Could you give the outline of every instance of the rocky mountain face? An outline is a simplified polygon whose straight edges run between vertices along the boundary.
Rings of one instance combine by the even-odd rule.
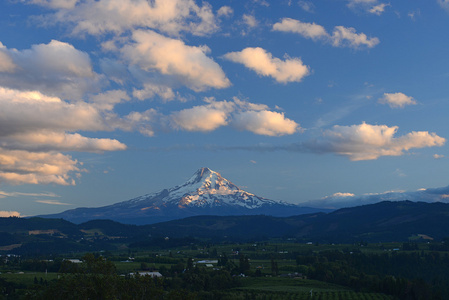
[[[107,219],[130,224],[149,224],[199,215],[256,215],[287,216],[318,212],[326,210],[298,206],[287,202],[270,200],[244,191],[230,181],[224,178],[218,173],[206,168],[202,168],[197,171],[184,184],[155,193],[145,195],[126,201],[107,206],[95,208],[79,208],[66,211],[58,214],[46,215],[41,217],[62,218],[71,222],[80,223],[95,219]]]

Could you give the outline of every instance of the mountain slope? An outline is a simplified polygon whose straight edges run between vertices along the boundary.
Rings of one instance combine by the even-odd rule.
[[[46,215],[41,217],[62,218],[77,223],[95,219],[107,219],[130,224],[149,224],[200,215],[252,215],[263,214],[275,216],[290,216],[327,210],[302,207],[282,201],[276,201],[257,196],[241,189],[230,181],[224,178],[218,173],[206,168],[200,168],[191,178],[181,185],[155,193],[145,195],[126,201],[107,206],[95,208],[79,208],[52,215]]]

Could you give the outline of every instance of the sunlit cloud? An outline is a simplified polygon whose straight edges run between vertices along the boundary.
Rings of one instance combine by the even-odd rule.
[[[351,161],[374,160],[384,156],[402,156],[412,149],[441,146],[445,145],[446,139],[439,136],[434,133],[430,133],[426,131],[413,131],[405,135],[397,137],[395,135],[398,129],[398,126],[389,127],[386,125],[372,125],[364,123],[359,125],[343,126],[335,125],[330,129],[323,131],[322,137],[302,142],[282,145],[261,144],[249,146],[238,146],[212,147],[213,150],[241,150],[271,152],[274,151],[284,151],[304,153],[314,153],[318,154],[331,153],[348,157]]]
[[[219,127],[224,126],[228,124],[227,119],[228,116],[226,112],[217,109],[211,106],[196,106],[191,108],[182,110],[177,112],[174,112],[171,117],[174,127],[188,131],[201,131],[206,132],[215,130]]]
[[[79,162],[68,155],[61,153],[67,151],[97,152],[125,150],[127,146],[116,140],[99,138],[89,138],[73,131],[83,130],[88,131],[111,130],[107,122],[94,104],[88,104],[84,102],[68,103],[56,97],[50,97],[36,91],[20,91],[0,87],[0,181],[15,184],[30,183],[28,184],[53,183],[65,185],[74,184],[72,176],[84,171]]]
[[[273,78],[278,82],[282,83],[295,82],[299,82],[310,73],[308,66],[304,65],[300,58],[289,58],[288,56],[283,60],[273,57],[272,54],[263,49],[258,47],[259,48],[246,48],[239,52],[231,52],[224,55],[225,58],[234,62],[241,63],[261,76],[269,76]]]
[[[124,57],[131,65],[135,65],[147,72],[158,72],[163,75],[172,77],[191,89],[195,91],[203,91],[212,88],[222,89],[230,86],[230,82],[219,65],[212,59],[206,55],[211,51],[207,46],[203,46],[199,47],[186,45],[183,41],[166,37],[152,31],[137,30],[133,34],[133,43],[124,46],[121,50]]]
[[[275,31],[289,32],[298,34],[302,36],[316,41],[321,40],[330,44],[336,47],[348,47],[356,49],[363,47],[371,48],[379,44],[379,39],[376,37],[369,37],[363,33],[357,33],[355,28],[340,26],[335,26],[332,34],[329,34],[323,26],[312,23],[307,23],[297,20],[289,18],[284,18],[279,22],[274,24],[272,28]]]
[[[402,93],[384,93],[383,97],[378,100],[379,103],[383,104],[387,104],[392,108],[402,108],[407,105],[414,105],[417,103],[413,98]]]
[[[290,135],[300,130],[300,126],[296,122],[285,117],[283,113],[269,111],[267,105],[251,103],[234,97],[233,101],[216,101],[212,99],[207,100],[208,104],[182,110],[177,112],[173,112],[170,116],[171,123],[173,128],[189,131],[198,131],[207,132],[215,130],[220,127],[229,125],[238,130],[245,131],[249,131],[259,135],[274,136]]]
[[[33,193],[15,192],[9,192],[1,191],[0,189],[0,198],[11,197],[18,197],[22,196],[35,197],[58,197],[60,196],[50,192],[44,193]]]
[[[21,50],[13,49],[8,49],[0,43],[0,80],[3,87],[20,90],[37,90],[48,95],[74,100],[81,99],[85,93],[92,93],[99,92],[101,88],[106,82],[104,77],[94,72],[92,66],[90,58],[87,53],[75,49],[75,47],[68,43],[53,40],[49,43],[32,45],[30,49]]]
[[[318,152],[330,152],[345,156],[354,161],[363,160],[371,160],[376,159],[382,156],[402,156],[404,152],[414,148],[420,148],[438,146],[442,146],[446,142],[445,138],[440,137],[434,133],[430,133],[426,131],[415,131],[399,137],[394,137],[398,129],[398,126],[389,127],[385,125],[372,125],[364,123],[359,125],[345,126],[335,126],[331,129],[324,131],[322,138],[306,143],[307,147]]]
[[[113,33],[119,35],[129,30],[140,28],[156,29],[167,34],[174,35],[178,35],[182,32],[187,32],[200,36],[210,34],[218,30],[218,24],[210,4],[204,1],[200,7],[194,1],[174,0],[157,0],[153,1],[139,0],[132,1],[112,0],[87,1],[55,0],[33,0],[30,2],[52,8],[57,10],[54,14],[47,15],[43,20],[47,23],[59,23],[72,25],[72,35],[79,35],[87,34],[94,35],[104,35],[108,33]]]
[[[290,135],[296,133],[300,128],[296,122],[285,117],[283,113],[281,113],[270,111],[263,110],[261,111],[248,111],[237,113],[234,117],[232,122],[233,126],[240,130],[245,130],[250,131],[256,134],[270,136],[275,136]]]
[[[19,217],[22,215],[19,212],[15,211],[0,211],[0,217],[6,218],[7,217]]]
[[[60,202],[61,201],[51,200],[36,200],[35,202],[44,204],[55,205],[72,205],[72,204]]]

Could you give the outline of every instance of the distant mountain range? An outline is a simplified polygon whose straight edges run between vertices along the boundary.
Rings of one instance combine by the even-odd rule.
[[[97,220],[76,224],[60,219],[32,218],[0,218],[0,252],[5,251],[9,253],[30,254],[55,253],[79,251],[114,250],[124,246],[135,247],[166,247],[188,243],[195,239],[209,239],[215,242],[236,241],[256,241],[278,238],[290,239],[300,242],[338,243],[375,242],[438,241],[449,237],[449,204],[402,201],[385,201],[379,203],[341,209],[328,213],[316,213],[286,217],[276,217],[264,215],[229,216],[196,216],[172,221],[140,226],[120,223],[108,220]]]
[[[318,208],[304,207],[282,201],[276,201],[257,196],[241,189],[230,181],[224,178],[218,173],[206,168],[201,168],[184,184],[155,193],[145,195],[126,201],[106,206],[94,208],[78,208],[65,211],[61,213],[41,216],[47,218],[61,218],[76,223],[80,223],[96,219],[107,219],[129,224],[149,224],[201,215],[231,216],[232,215],[267,215],[281,217],[320,212],[328,212],[332,210]]]

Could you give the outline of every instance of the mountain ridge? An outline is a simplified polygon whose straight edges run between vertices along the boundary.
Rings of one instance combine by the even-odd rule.
[[[129,224],[150,224],[199,215],[256,215],[263,214],[282,217],[287,216],[318,212],[327,212],[331,210],[305,207],[281,201],[270,200],[245,191],[230,181],[221,176],[221,174],[205,167],[199,169],[183,184],[170,188],[106,206],[93,208],[76,208],[56,214],[38,216],[48,218],[61,218],[76,223],[80,223],[95,219],[108,219]]]

